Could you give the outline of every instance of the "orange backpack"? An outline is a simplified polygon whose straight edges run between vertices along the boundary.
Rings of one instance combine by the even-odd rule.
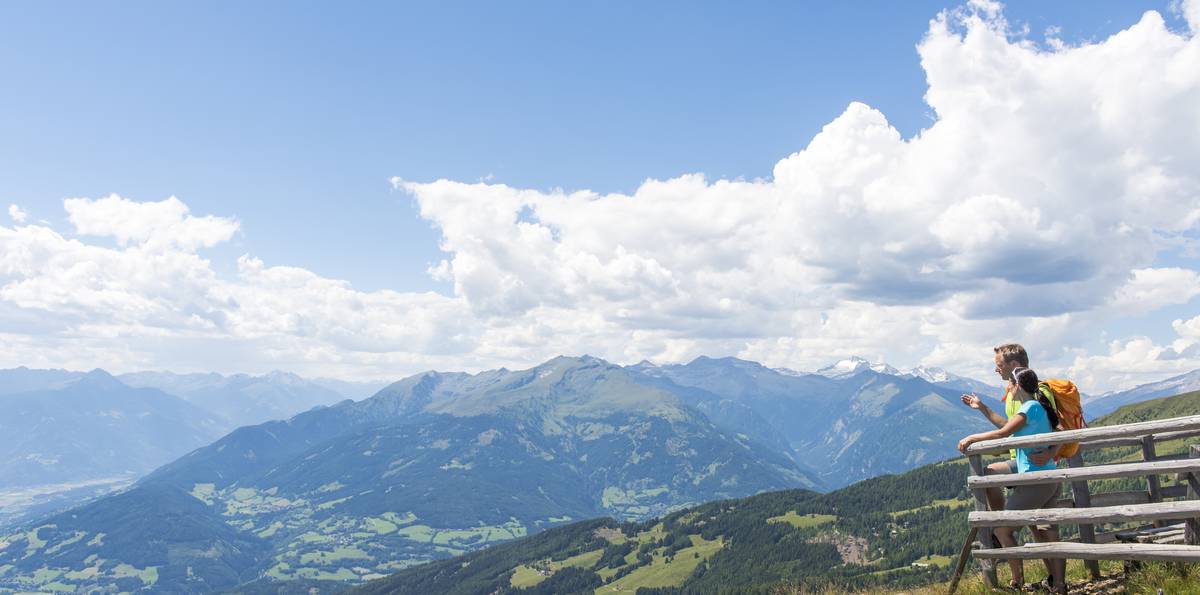
[[[1039,384],[1039,391],[1046,396],[1058,415],[1060,422],[1058,430],[1073,430],[1087,427],[1082,410],[1080,394],[1077,387],[1070,380],[1060,379],[1050,379]],[[1073,456],[1079,449],[1079,442],[1062,444],[1056,458],[1063,459]]]

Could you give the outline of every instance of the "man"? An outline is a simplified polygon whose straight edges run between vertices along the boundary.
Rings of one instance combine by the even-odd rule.
[[[1005,416],[1001,417],[974,394],[961,396],[962,403],[981,412],[985,418],[999,429],[1004,427],[1020,410],[1022,403],[1014,394],[1016,384],[1013,374],[1015,370],[1029,367],[1028,353],[1020,344],[1011,343],[994,347],[995,372],[1006,382],[1005,393],[1002,398],[1005,404]],[[1045,586],[1054,592],[1065,592],[1065,571],[1060,560],[1044,560],[1049,576]],[[1010,451],[1010,460],[990,464],[986,470],[987,474],[1009,474],[1018,472],[1016,449]],[[1006,510],[1003,487],[986,488],[986,497],[990,509],[995,511]],[[1059,537],[1056,526],[1034,526],[1030,529],[1036,542],[1058,541]],[[997,546],[1014,547],[1013,528],[996,528],[993,539]],[[1052,460],[1056,448],[1032,461],[1042,466]]]
[[[1005,406],[1005,417],[1001,416],[989,407],[975,394],[961,395],[962,402],[968,406],[979,411],[997,428],[1002,428],[1017,411],[1021,404],[1011,397],[1013,386],[1013,371],[1018,368],[1028,368],[1029,364],[1027,352],[1021,344],[1011,343],[998,346],[994,348],[995,371],[1006,383],[1003,399]],[[994,463],[987,467],[987,474],[1016,473],[1016,450],[1010,450],[1010,460]],[[1004,497],[1003,488],[996,487],[985,490],[990,510],[1004,510]]]

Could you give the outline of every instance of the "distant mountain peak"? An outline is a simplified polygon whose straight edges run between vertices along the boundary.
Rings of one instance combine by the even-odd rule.
[[[952,378],[951,374],[942,368],[938,367],[926,366],[921,365],[913,368],[904,373],[907,375],[912,376],[934,383],[944,382],[948,381]]]
[[[844,378],[865,371],[873,371],[880,374],[901,375],[899,370],[885,363],[877,363],[873,364],[868,360],[859,356],[852,356],[818,370],[816,374],[832,378]]]
[[[73,384],[86,386],[92,388],[103,389],[126,388],[129,387],[103,369],[97,368],[83,374]]]
[[[283,384],[295,385],[308,383],[308,381],[294,373],[278,370],[273,370],[262,377],[268,381]]]

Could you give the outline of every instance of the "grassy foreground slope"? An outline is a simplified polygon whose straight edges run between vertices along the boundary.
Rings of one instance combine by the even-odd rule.
[[[463,556],[411,568],[354,589],[352,593],[650,593],[698,593],[721,592],[756,593],[863,590],[876,591],[944,582],[966,531],[966,509],[971,504],[965,486],[966,460],[958,459],[926,466],[903,474],[873,478],[827,494],[794,489],[705,504],[642,523],[624,523],[603,519],[574,524]],[[1093,422],[1092,426],[1200,414],[1200,391],[1128,406]],[[1110,449],[1089,457],[1096,463],[1134,456],[1133,450]],[[1150,583],[1171,578],[1155,570],[1130,579]],[[1159,445],[1162,454],[1184,450],[1183,440]],[[982,586],[968,581],[968,592],[985,592]]]

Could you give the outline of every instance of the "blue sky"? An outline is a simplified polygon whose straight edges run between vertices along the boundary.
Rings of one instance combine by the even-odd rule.
[[[6,92],[0,102],[0,203],[18,205],[30,223],[43,220],[55,231],[72,236],[63,198],[116,195],[142,203],[176,196],[196,215],[236,220],[238,230],[226,241],[210,242],[199,252],[222,279],[237,276],[239,256],[248,255],[270,267],[298,267],[326,279],[345,280],[358,292],[438,293],[471,301],[469,281],[461,272],[434,278],[426,269],[463,251],[439,251],[447,220],[419,215],[420,191],[398,189],[388,180],[480,182],[553,193],[553,189],[634,195],[646,180],[666,180],[697,171],[709,179],[770,179],[778,161],[804,148],[854,101],[878,110],[905,140],[932,126],[938,117],[923,98],[929,87],[917,48],[939,11],[959,8],[956,2],[856,3],[720,2],[317,3],[313,2],[241,3],[8,3],[0,7],[0,70]],[[1046,48],[1046,32],[1069,47],[1098,43],[1138,22],[1145,10],[1158,10],[1172,33],[1187,38],[1188,22],[1166,2],[1074,2],[1015,2],[1002,9],[1011,43],[1027,40]],[[1195,298],[1146,311],[1109,315],[1091,335],[1072,335],[1075,347],[1096,350],[1112,340],[1144,335],[1163,347],[1177,336],[1170,321],[1196,316]],[[702,341],[677,351],[662,346],[660,359],[715,349],[806,365],[814,356],[734,349]],[[130,360],[98,347],[112,367],[188,367],[186,362],[157,360],[143,352]],[[1197,261],[1168,249],[1135,266],[1197,269]],[[473,352],[464,367],[541,357],[541,353]],[[863,354],[908,362],[956,363],[864,346]],[[382,363],[361,363],[325,372],[381,374]],[[601,340],[576,345],[618,359]],[[305,360],[285,359],[252,367],[302,367]],[[114,237],[94,233],[87,243],[116,248]],[[844,343],[823,348],[830,359],[855,349]],[[884,305],[896,295],[870,298]],[[209,367],[231,367],[217,357]],[[414,356],[412,366],[434,362]]]
[[[560,2],[360,3],[280,2],[77,2],[73,3],[8,3],[0,8],[0,65],[7,89],[0,112],[0,196],[51,222],[63,221],[62,198],[116,194],[147,202],[177,195],[197,213],[237,217],[244,233],[213,256],[218,267],[244,252],[351,282],[359,289],[450,290],[424,273],[438,259],[437,234],[387,182],[392,175],[415,181],[491,179],[518,187],[631,192],[644,180],[701,171],[711,178],[768,177],[775,162],[802,147],[852,100],[876,107],[907,137],[932,123],[915,46],[931,17],[956,2],[797,3],[793,2]],[[1165,2],[1077,2],[1015,3],[1007,9],[1010,21],[1028,24],[1034,40],[1055,24],[1067,39],[1101,39]]]

